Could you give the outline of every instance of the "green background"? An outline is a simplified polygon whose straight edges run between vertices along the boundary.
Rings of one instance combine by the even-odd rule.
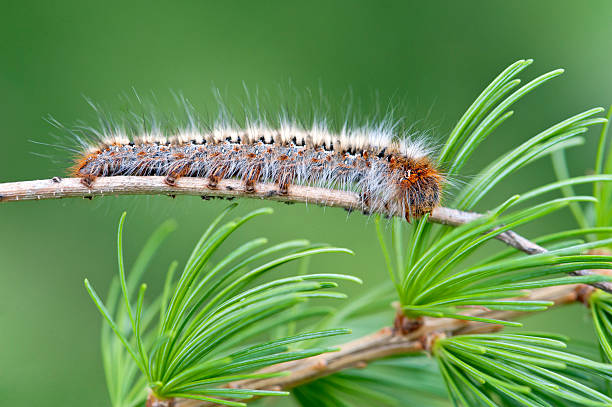
[[[561,66],[567,73],[517,104],[515,117],[486,142],[464,173],[467,180],[487,161],[550,125],[580,111],[612,103],[612,3],[608,1],[571,2],[567,1],[439,1],[419,2],[397,1],[171,1],[0,1],[0,182],[64,176],[67,158],[56,160],[65,152],[30,142],[56,143],[51,126],[42,119],[50,115],[67,124],[96,119],[82,95],[112,108],[120,106],[119,94],[131,91],[154,92],[161,106],[172,101],[170,90],[182,91],[198,108],[213,103],[212,84],[233,96],[241,94],[242,83],[262,89],[275,89],[279,83],[291,82],[294,89],[322,88],[329,99],[339,101],[349,88],[368,111],[371,93],[378,92],[382,101],[395,96],[405,101],[407,117],[420,119],[418,127],[432,132],[436,141],[444,140],[451,127],[481,90],[502,69],[521,57],[536,60],[525,76],[532,77]],[[128,210],[124,246],[129,264],[150,232],[167,217],[175,218],[180,228],[165,245],[147,279],[153,290],[161,284],[161,275],[172,259],[184,260],[200,232],[227,202],[183,197],[100,198],[0,204],[0,404],[9,406],[59,405],[108,406],[99,350],[100,316],[85,292],[82,281],[86,276],[103,293],[116,271],[114,236],[120,212]],[[357,253],[355,257],[332,255],[312,261],[314,269],[352,273],[365,279],[363,290],[385,277],[371,219],[362,215],[311,206],[242,201],[238,212],[268,204],[276,210],[274,216],[256,219],[234,242],[264,235],[272,241],[301,237],[351,248]],[[586,310],[574,307],[527,319],[528,327],[568,333],[581,340],[593,341]],[[549,161],[545,159],[513,176],[492,194],[482,208],[553,179]],[[596,134],[592,131],[585,146],[571,151],[570,162],[575,175],[592,169]],[[522,232],[533,235],[574,225],[566,213],[539,221]],[[356,296],[355,287],[345,285]]]

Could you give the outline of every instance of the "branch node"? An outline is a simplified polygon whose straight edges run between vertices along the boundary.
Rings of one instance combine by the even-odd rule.
[[[385,326],[378,331],[380,335],[385,336],[392,336],[393,332],[393,329],[390,327],[389,326]]]
[[[159,399],[151,392],[150,391],[146,401],[146,407],[175,407],[176,405],[176,399],[173,398],[169,399]]]
[[[585,306],[590,307],[589,300],[591,296],[595,290],[595,288],[591,286],[583,284],[581,284],[576,286],[575,290],[576,296],[576,300],[582,302]]]
[[[408,318],[405,314],[401,306],[398,302],[394,302],[393,305],[396,309],[396,315],[394,320],[393,329],[393,334],[401,336],[405,336],[419,329],[423,326],[423,318],[421,317],[415,319],[413,318]]]
[[[315,369],[318,370],[322,371],[326,369],[328,365],[327,361],[322,359],[319,359],[314,366]]]
[[[443,332],[435,331],[424,335],[419,338],[419,340],[423,348],[426,352],[431,353],[433,347],[437,341],[441,339],[444,339],[448,336]]]

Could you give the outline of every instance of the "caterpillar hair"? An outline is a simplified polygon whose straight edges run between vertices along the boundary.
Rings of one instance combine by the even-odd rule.
[[[432,156],[433,151],[424,137],[400,134],[397,123],[383,118],[377,125],[353,126],[346,124],[338,131],[331,129],[325,120],[316,120],[309,126],[300,125],[297,120],[284,117],[274,125],[259,117],[241,126],[223,116],[211,126],[202,126],[195,120],[192,112],[188,108],[189,125],[164,129],[156,125],[140,125],[138,130],[127,130],[122,126],[106,122],[102,130],[84,129],[87,137],[77,136],[82,145],[71,171],[71,175],[80,178],[84,185],[93,186],[98,177],[129,176],[162,176],[167,185],[174,186],[181,177],[195,177],[208,180],[207,187],[211,189],[219,188],[220,180],[231,179],[241,180],[247,195],[255,192],[261,183],[276,184],[278,195],[287,195],[292,185],[300,185],[355,192],[359,194],[363,212],[401,213],[409,221],[430,212],[439,204],[444,180]]]

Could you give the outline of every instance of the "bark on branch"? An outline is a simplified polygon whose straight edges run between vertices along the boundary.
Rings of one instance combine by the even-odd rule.
[[[297,386],[332,374],[345,369],[366,367],[368,363],[388,356],[427,351],[433,335],[443,334],[450,336],[462,334],[496,332],[503,326],[487,323],[444,318],[425,318],[423,325],[418,329],[405,335],[400,335],[389,326],[376,332],[339,346],[340,350],[300,360],[278,364],[261,370],[258,372],[291,372],[288,376],[254,380],[245,380],[232,383],[228,387],[264,390],[286,390]],[[549,287],[533,290],[529,296],[523,298],[534,300],[553,301],[555,306],[566,305],[582,299],[585,287],[588,292],[591,287],[579,285]],[[491,311],[482,309],[473,311],[468,314],[489,318],[511,320],[527,313],[516,311]],[[201,407],[215,405],[210,403],[184,399],[175,401],[175,406],[186,407]]]
[[[222,180],[213,189],[205,178],[180,178],[173,187],[163,182],[163,177],[130,177],[118,176],[97,179],[91,187],[85,186],[79,178],[53,179],[6,183],[0,184],[0,202],[67,198],[72,197],[88,198],[111,195],[195,195],[206,199],[210,197],[248,197],[287,202],[302,202],[368,212],[358,194],[351,192],[304,186],[291,185],[287,194],[280,194],[277,186],[273,184],[259,183],[255,191],[246,191],[242,181],[229,179]],[[340,350],[310,358],[276,365],[266,368],[263,372],[288,371],[291,375],[267,379],[240,381],[231,384],[232,387],[255,389],[289,389],[348,368],[364,367],[370,362],[389,356],[424,351],[429,345],[431,336],[442,333],[448,336],[469,333],[497,331],[500,325],[452,319],[426,318],[419,329],[403,335],[388,327],[356,340],[340,346]],[[529,299],[554,301],[556,306],[578,301],[592,291],[592,287],[581,285],[570,285],[533,290]],[[429,220],[436,223],[457,226],[476,219],[480,214],[442,207],[434,208]],[[512,231],[507,231],[496,236],[504,243],[528,254],[544,253],[546,249]],[[189,407],[211,405],[191,400],[164,400],[148,399],[148,405]],[[471,314],[494,319],[513,319],[524,313],[483,310],[473,310]],[[612,284],[607,282],[593,284],[593,286],[612,293]],[[584,269],[573,274],[586,275],[594,273]],[[403,214],[387,213],[385,215],[394,216]]]
[[[244,181],[232,179],[221,180],[212,188],[206,178],[181,177],[173,187],[163,182],[164,177],[156,176],[151,177],[135,176],[116,176],[97,178],[92,186],[85,186],[79,178],[63,178],[55,177],[51,179],[4,183],[0,183],[0,202],[9,202],[29,200],[57,199],[71,197],[91,198],[98,196],[121,195],[191,195],[200,196],[206,199],[210,197],[222,197],[226,198],[245,197],[265,199],[284,202],[300,202],[344,208],[350,211],[355,210],[368,211],[358,194],[353,192],[296,185],[291,185],[287,194],[280,194],[277,184],[259,183],[254,191],[246,191]],[[436,207],[428,220],[436,223],[457,226],[475,219],[481,215],[477,213],[461,211],[443,207]],[[504,243],[528,254],[543,253],[547,250],[512,231],[507,231],[496,236]],[[612,282],[599,282],[592,285],[612,294]],[[571,273],[577,275],[587,275],[593,273],[586,270]],[[385,213],[390,216],[404,216],[397,213]]]

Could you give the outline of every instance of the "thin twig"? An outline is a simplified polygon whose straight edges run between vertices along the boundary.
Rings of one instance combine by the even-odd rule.
[[[125,176],[116,176],[112,177],[100,177],[90,186],[84,185],[79,178],[62,178],[55,177],[51,179],[6,183],[0,184],[0,202],[8,202],[30,200],[57,199],[71,197],[91,198],[97,196],[120,195],[193,195],[205,198],[214,197],[223,197],[227,198],[244,197],[266,199],[284,202],[304,202],[319,205],[345,208],[350,211],[359,210],[367,212],[367,208],[358,194],[353,192],[298,185],[291,185],[287,194],[281,194],[277,185],[269,183],[259,183],[254,191],[246,191],[244,181],[233,179],[226,179],[211,187],[208,180],[204,178],[185,177],[178,180],[174,186],[166,184],[163,177]],[[457,226],[479,218],[480,213],[466,212],[444,207],[436,207],[428,218],[432,222],[453,226]],[[495,236],[502,242],[528,254],[545,253],[546,249],[512,231],[507,231]],[[606,291],[612,293],[612,282],[598,282],[591,285]],[[584,270],[570,273],[576,275],[591,275],[592,271]],[[403,216],[403,214],[390,212],[384,214],[390,216]]]
[[[230,179],[222,180],[213,188],[203,178],[181,178],[173,187],[164,183],[162,177],[116,177],[98,178],[92,186],[86,186],[77,178],[38,180],[0,184],[0,202],[51,199],[74,197],[88,198],[109,195],[194,195],[204,197],[248,197],[288,202],[305,202],[320,205],[341,207],[350,210],[368,211],[357,193],[304,186],[291,185],[287,194],[280,194],[277,185],[260,183],[254,191],[246,191],[242,181]],[[442,333],[448,336],[467,333],[498,331],[502,326],[493,324],[445,318],[426,318],[420,328],[406,335],[400,335],[391,328],[383,328],[377,332],[340,346],[338,351],[296,361],[275,365],[262,370],[266,372],[289,371],[288,376],[256,380],[239,381],[231,384],[232,387],[255,389],[289,389],[348,368],[363,367],[368,363],[388,356],[425,351],[432,335]],[[591,291],[583,285],[571,285],[538,289],[531,292],[528,299],[554,301],[555,305],[568,304],[580,299],[583,293]],[[441,207],[437,207],[428,219],[435,223],[457,226],[478,218],[481,214]],[[547,250],[510,230],[496,236],[504,243],[528,254],[543,253]],[[511,311],[491,311],[480,309],[469,314],[494,319],[512,319],[524,313]],[[191,400],[174,400],[169,404],[165,401],[149,399],[160,406],[177,405],[184,407],[211,405]],[[592,285],[612,293],[612,284],[604,282]],[[578,275],[589,275],[591,270],[573,272]],[[395,213],[385,213],[390,216],[403,215]]]
[[[502,325],[472,321],[444,318],[425,318],[423,325],[418,329],[406,335],[399,335],[389,326],[376,332],[339,346],[339,351],[327,353],[305,359],[273,365],[258,372],[290,372],[290,375],[265,379],[245,380],[231,383],[229,387],[262,390],[287,390],[297,386],[332,374],[345,369],[366,367],[368,363],[390,356],[423,352],[431,345],[431,337],[440,333],[450,336],[462,334],[495,332],[501,329]],[[553,301],[555,306],[567,305],[581,299],[579,294],[584,285],[566,285],[536,289],[531,292],[527,299],[542,301]],[[516,311],[493,311],[481,309],[472,311],[468,314],[487,318],[511,320],[527,313]],[[181,407],[210,406],[214,404],[190,400],[178,400],[177,405]]]

